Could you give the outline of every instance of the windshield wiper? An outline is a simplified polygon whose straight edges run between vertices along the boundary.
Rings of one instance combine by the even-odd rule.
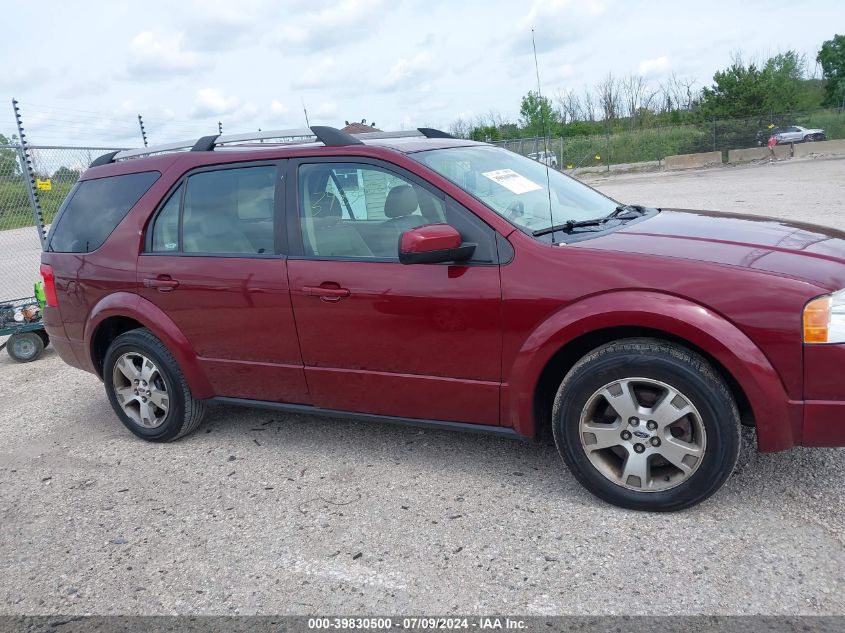
[[[614,211],[609,214],[606,219],[620,218],[621,219],[632,219],[637,216],[632,216],[631,218],[623,217],[625,213],[636,213],[638,217],[645,212],[645,208],[639,205],[623,205],[621,204],[616,207]]]
[[[644,212],[644,208],[636,205],[619,205],[609,215],[598,218],[577,221],[571,219],[561,224],[554,225],[546,228],[533,231],[532,235],[536,237],[553,233],[558,231],[569,232],[576,228],[595,226],[600,226],[611,220],[623,220],[632,219],[637,216],[632,215],[629,217],[624,214],[635,213],[639,215]]]

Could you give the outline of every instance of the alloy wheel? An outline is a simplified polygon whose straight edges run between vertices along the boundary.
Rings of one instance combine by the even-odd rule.
[[[640,492],[653,492],[671,489],[685,481],[699,468],[706,449],[706,434],[701,416],[688,397],[672,386],[657,380],[637,377],[618,380],[601,387],[588,400],[580,416],[579,433],[583,450],[594,467],[608,479],[620,486]]]
[[[163,424],[170,406],[170,400],[166,383],[158,368],[149,358],[138,352],[128,352],[121,355],[114,364],[112,375],[113,386],[117,400],[123,411],[133,422],[145,428],[154,429]]]

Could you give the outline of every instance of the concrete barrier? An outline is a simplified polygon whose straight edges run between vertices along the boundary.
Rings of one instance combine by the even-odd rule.
[[[753,148],[728,150],[728,162],[734,164],[768,159],[771,154],[768,147],[757,147]],[[775,157],[778,159],[789,158],[791,149],[789,145],[779,145],[775,147]]]
[[[845,155],[845,140],[832,140],[828,141],[796,143],[794,157],[803,157],[815,154],[820,155]]]
[[[665,157],[665,168],[668,170],[675,170],[699,168],[723,163],[721,150],[712,152],[689,154],[669,156]]]

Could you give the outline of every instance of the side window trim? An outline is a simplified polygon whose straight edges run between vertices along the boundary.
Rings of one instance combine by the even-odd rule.
[[[272,258],[277,257],[285,257],[288,252],[285,207],[287,191],[286,185],[288,172],[287,164],[290,159],[275,159],[271,160],[225,163],[195,167],[181,174],[161,199],[144,229],[144,246],[141,255],[159,256],[163,255],[193,257],[199,256],[206,257]],[[199,253],[185,252],[183,246],[183,216],[188,180],[191,176],[200,173],[263,166],[272,166],[276,168],[273,215],[274,233],[274,253]],[[180,197],[178,220],[178,250],[164,252],[154,251],[152,243],[155,223],[170,198],[183,184]]]

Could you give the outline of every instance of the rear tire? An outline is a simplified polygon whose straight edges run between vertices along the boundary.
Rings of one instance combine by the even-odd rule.
[[[204,402],[194,399],[183,375],[174,358],[164,344],[145,328],[129,331],[117,337],[108,348],[104,359],[103,376],[106,392],[113,409],[126,427],[137,436],[150,442],[169,442],[185,436],[196,429],[204,417],[206,410]]]
[[[553,410],[553,430],[558,451],[577,480],[595,495],[617,506],[636,510],[665,511],[681,510],[697,504],[716,492],[731,474],[738,458],[740,445],[740,422],[738,410],[726,384],[703,357],[681,346],[654,339],[640,338],[616,341],[598,348],[577,362],[565,377],[558,391]]]

